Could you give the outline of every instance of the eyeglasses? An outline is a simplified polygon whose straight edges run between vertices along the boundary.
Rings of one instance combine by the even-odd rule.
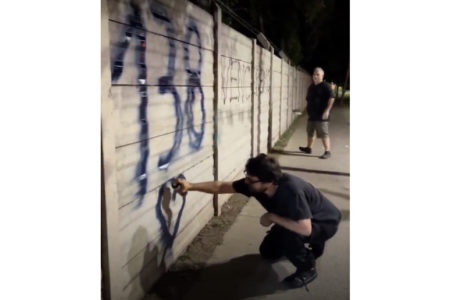
[[[244,171],[245,177],[245,179],[246,183],[251,184],[258,183],[256,182],[261,182],[261,180],[251,180],[248,176],[247,171]]]

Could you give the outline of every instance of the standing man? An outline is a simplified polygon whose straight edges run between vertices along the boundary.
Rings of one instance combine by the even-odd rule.
[[[214,194],[229,193],[240,193],[249,197],[253,196],[268,211],[260,217],[260,225],[267,227],[272,226],[259,247],[259,252],[263,258],[273,261],[285,256],[297,268],[296,272],[284,279],[283,283],[292,288],[305,286],[317,277],[315,266],[315,260],[323,254],[326,240],[330,239],[337,231],[341,216],[340,211],[319,191],[310,184],[295,176],[282,172],[277,162],[272,158],[264,154],[260,154],[256,157],[248,160],[245,167],[245,178],[232,182],[216,182],[190,183],[184,180],[178,180],[177,192],[184,194],[190,191],[197,191]]]
[[[312,78],[313,82],[309,87],[306,99],[307,101],[307,111],[308,115],[307,132],[308,139],[306,147],[299,147],[300,151],[304,153],[311,154],[312,150],[311,148],[315,138],[313,133],[317,132],[317,137],[322,139],[323,144],[325,151],[322,156],[319,157],[322,159],[327,159],[331,156],[330,147],[330,140],[328,130],[329,114],[335,100],[331,88],[329,84],[323,81],[324,73],[323,69],[317,66],[314,70]]]

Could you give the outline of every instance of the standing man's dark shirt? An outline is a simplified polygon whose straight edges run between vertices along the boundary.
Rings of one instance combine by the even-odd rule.
[[[327,83],[323,81],[317,85],[311,84],[308,89],[307,98],[306,96],[307,104],[307,110],[309,121],[327,121],[330,119],[322,120],[322,116],[328,104],[329,99],[333,97],[331,86]]]
[[[256,198],[267,211],[293,220],[310,219],[317,222],[326,221],[339,223],[341,216],[340,211],[325,197],[315,188],[310,184],[299,178],[290,174],[284,173],[274,196],[270,199],[265,193],[252,193],[243,179],[233,182],[233,187],[236,192],[243,194],[249,197],[252,196]]]

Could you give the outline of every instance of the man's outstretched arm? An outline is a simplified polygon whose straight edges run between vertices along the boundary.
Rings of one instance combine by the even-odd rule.
[[[208,182],[194,183],[190,183],[182,179],[178,179],[175,183],[179,185],[176,187],[176,191],[181,194],[185,194],[190,191],[196,191],[213,194],[217,194],[234,193],[236,192],[232,186],[232,182],[214,181]]]

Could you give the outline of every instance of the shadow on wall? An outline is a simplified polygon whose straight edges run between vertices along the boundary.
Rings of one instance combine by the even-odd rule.
[[[145,294],[157,278],[158,274],[162,274],[167,271],[168,267],[174,260],[172,249],[179,227],[186,200],[186,197],[178,195],[171,186],[172,179],[162,184],[159,190],[156,208],[156,217],[160,223],[161,238],[155,244],[149,242],[149,236],[148,232],[144,227],[140,226],[133,235],[127,258],[128,263],[126,267],[129,273],[131,280],[124,288],[130,290],[129,299],[139,299]],[[177,203],[181,199],[181,206],[177,211],[173,211]],[[184,179],[184,175],[181,174],[177,177]],[[140,280],[136,280],[138,276]]]
[[[128,284],[124,286],[124,290],[129,290],[129,292],[126,299],[141,299],[148,291],[158,278],[158,274],[163,274],[168,270],[166,260],[162,257],[163,253],[167,254],[167,248],[166,251],[157,246],[152,246],[147,243],[147,245],[139,254],[135,254],[138,250],[143,240],[148,242],[148,232],[142,227],[140,227],[133,236],[128,257],[128,263],[126,267],[131,279],[131,280]]]
[[[261,258],[259,254],[251,254],[235,258],[225,263],[208,266],[206,268],[198,270],[186,270],[166,273],[165,276],[158,281],[150,292],[151,299],[158,297],[165,300],[184,299],[182,300],[215,299],[234,300],[266,295],[275,293],[278,290],[282,290],[278,276],[269,263]]]
[[[131,280],[124,288],[129,290],[130,292],[126,299],[140,299],[150,287],[150,283],[148,274],[152,266],[156,264],[155,262],[158,252],[157,246],[150,250],[145,246],[144,250],[140,249],[143,241],[148,242],[148,231],[143,227],[139,227],[133,236],[128,254],[128,258],[127,271],[129,272]],[[136,280],[138,276],[140,280]],[[163,266],[163,270],[166,268]]]

